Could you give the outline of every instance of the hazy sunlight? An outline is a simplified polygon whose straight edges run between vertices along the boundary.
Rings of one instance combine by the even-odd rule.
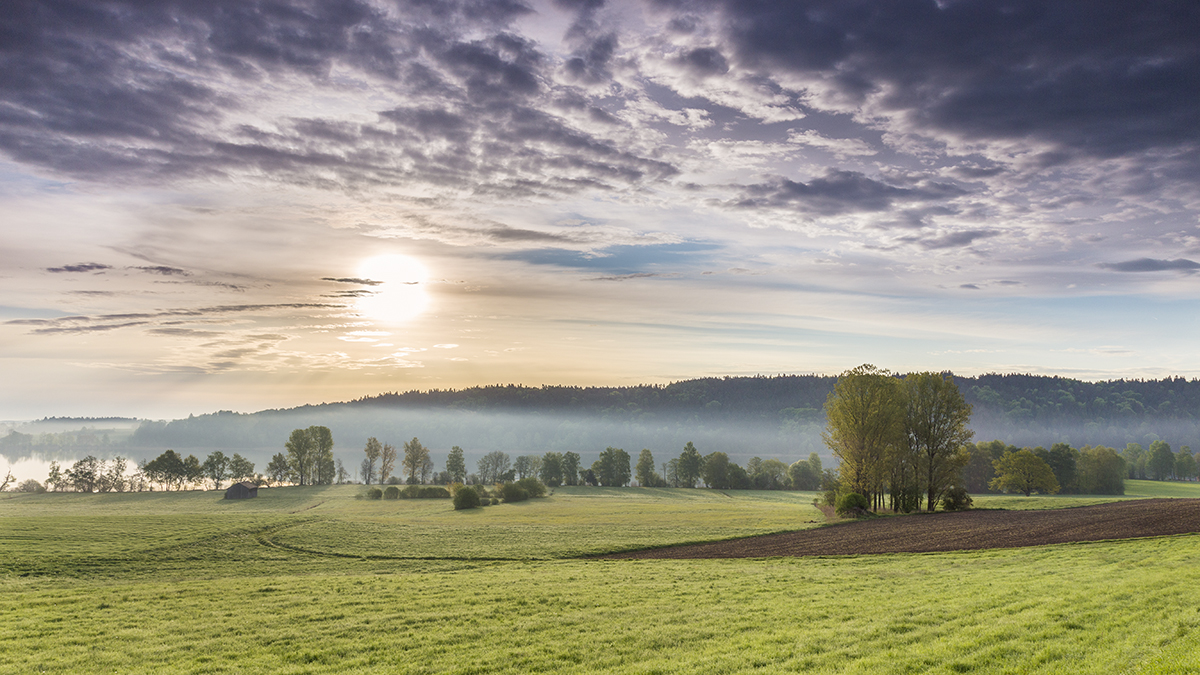
[[[427,276],[426,268],[414,258],[397,253],[370,258],[362,262],[358,269],[358,276],[381,283],[372,288],[373,294],[359,298],[357,304],[360,311],[374,321],[390,324],[401,323],[412,319],[421,314],[429,305],[429,298],[424,286]]]

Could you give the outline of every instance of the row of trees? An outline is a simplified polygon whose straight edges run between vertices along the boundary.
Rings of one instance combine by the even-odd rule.
[[[590,466],[583,465],[581,456],[574,452],[547,452],[541,455],[522,455],[514,458],[502,451],[490,451],[476,462],[476,472],[468,472],[463,449],[455,445],[449,452],[444,470],[436,473],[428,450],[416,437],[404,444],[402,459],[395,447],[373,437],[367,440],[359,475],[364,484],[399,483],[400,478],[392,474],[399,458],[408,484],[499,484],[534,478],[549,487],[581,485],[624,486],[635,480],[639,485],[649,487],[695,487],[699,484],[720,489],[791,489],[814,490],[820,486],[822,473],[821,461],[817,453],[790,466],[776,459],[751,458],[745,469],[732,462],[725,453],[718,452],[703,456],[689,441],[680,456],[664,463],[660,475],[651,450],[642,449],[634,472],[631,466],[632,458],[624,449],[607,447]]]
[[[210,482],[215,489],[220,489],[226,480],[255,480],[254,464],[237,453],[228,458],[220,451],[213,452],[202,462],[193,455],[182,457],[173,450],[168,450],[156,458],[133,466],[131,472],[129,460],[120,456],[107,461],[90,455],[66,467],[56,462],[50,463],[48,476],[44,486],[34,481],[25,481],[20,488],[24,491],[35,492],[45,490],[60,492],[120,492],[153,490],[156,486],[163,490],[179,490],[188,487],[205,486]]]
[[[1121,453],[1127,465],[1127,476],[1132,479],[1169,480],[1182,480],[1193,481],[1199,479],[1200,467],[1189,446],[1183,446],[1179,452],[1173,452],[1169,444],[1161,440],[1150,442],[1149,449],[1144,449],[1139,443],[1129,443]]]
[[[1044,464],[1053,478],[1054,489],[1037,489],[1038,492],[1073,494],[1124,494],[1124,480],[1127,474],[1127,459],[1114,449],[1103,446],[1086,446],[1076,449],[1065,443],[1056,443],[1048,450],[1043,447],[1019,448],[997,440],[965,445],[969,459],[962,473],[962,485],[971,493],[1006,491],[1026,492],[996,482],[999,469],[996,462],[1007,456],[1022,452]],[[1032,460],[1022,455],[1024,462],[1033,466]]]
[[[380,442],[376,437],[369,437],[364,450],[366,456],[360,466],[360,478],[364,484],[388,483],[394,469],[397,458],[397,449],[393,445]],[[410,484],[425,484],[432,477],[434,465],[428,450],[415,436],[411,441],[404,443],[403,448],[402,468],[408,475],[406,482]],[[462,449],[455,447],[451,454],[452,463],[455,450],[461,463]]]

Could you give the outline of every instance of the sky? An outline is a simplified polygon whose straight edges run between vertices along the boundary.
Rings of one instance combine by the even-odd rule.
[[[624,385],[730,375],[840,372],[866,362],[896,371],[1027,372],[1089,379],[1199,377],[1200,160],[1200,6],[1191,1],[917,0],[880,2],[779,0],[8,0],[0,21],[0,419],[108,415],[166,418],[223,410],[253,411],[401,391],[498,383]]]

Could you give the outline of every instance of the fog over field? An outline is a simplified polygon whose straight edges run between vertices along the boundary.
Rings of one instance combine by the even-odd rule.
[[[0,451],[11,460],[34,458],[41,463],[17,465],[21,475],[42,469],[49,459],[72,460],[87,454],[149,459],[168,448],[202,457],[213,450],[240,453],[262,467],[283,445],[292,430],[320,424],[332,429],[335,454],[352,472],[363,457],[362,450],[369,436],[397,445],[416,437],[429,449],[439,471],[451,446],[461,446],[471,469],[482,455],[498,450],[513,456],[574,451],[589,464],[605,447],[619,447],[635,455],[643,448],[651,449],[658,465],[678,456],[686,442],[693,442],[703,454],[720,451],[742,466],[753,457],[780,459],[789,464],[817,451],[828,468],[836,464],[821,436],[825,426],[823,406],[836,378],[816,376],[783,376],[762,378],[718,378],[684,381],[661,387],[602,388],[503,386],[384,395],[348,402],[245,414],[221,412],[177,420],[152,421],[127,418],[84,420],[56,418],[11,426],[0,439]],[[1200,381],[1183,380],[1090,382],[1036,376],[986,376],[955,379],[973,410],[971,426],[977,441],[1000,440],[1019,447],[1050,446],[1056,442],[1124,448],[1128,444],[1165,440],[1175,448],[1200,448]]]

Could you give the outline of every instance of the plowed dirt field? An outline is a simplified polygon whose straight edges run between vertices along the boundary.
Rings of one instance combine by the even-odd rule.
[[[1200,532],[1200,499],[1152,499],[1126,501],[1082,507],[1037,511],[993,511],[989,510],[914,515],[849,522],[815,529],[735,540],[628,552],[603,557],[611,559],[688,559],[849,555],[907,552],[930,552],[1022,547],[1077,542],[1171,535]]]

